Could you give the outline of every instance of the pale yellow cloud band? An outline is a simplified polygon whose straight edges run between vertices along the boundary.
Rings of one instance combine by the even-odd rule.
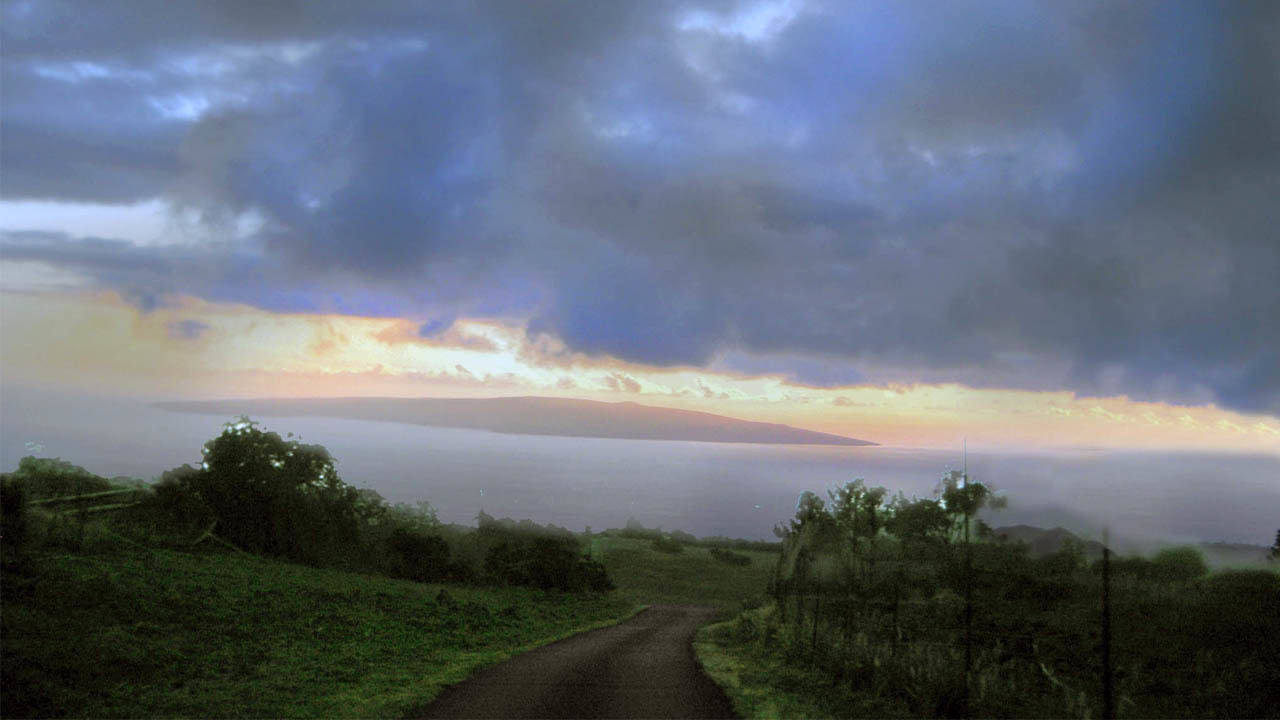
[[[461,396],[540,395],[640,402],[786,424],[862,438],[894,446],[955,447],[967,437],[971,448],[1004,449],[1088,446],[1119,448],[1280,452],[1280,419],[1231,412],[1214,406],[1183,406],[1134,401],[1124,397],[1088,398],[1065,392],[977,389],[955,384],[929,384],[817,388],[796,384],[776,375],[749,376],[690,368],[657,368],[572,353],[550,338],[529,338],[519,324],[462,320],[436,338],[422,339],[411,321],[331,315],[283,314],[180,297],[166,306],[144,314],[114,296],[0,292],[0,378],[5,383],[154,398],[207,398],[281,396]]]

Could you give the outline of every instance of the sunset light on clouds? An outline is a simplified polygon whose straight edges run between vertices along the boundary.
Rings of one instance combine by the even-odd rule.
[[[333,4],[289,6],[192,2],[116,5],[25,0],[5,4],[0,278],[3,386],[157,399],[299,396],[561,397],[625,400],[780,423],[910,447],[955,447],[963,438],[994,449],[1097,447],[1280,451],[1280,247],[1274,198],[1280,193],[1274,4],[1260,3],[876,3],[770,2]]]
[[[1280,345],[1280,0],[0,0],[0,568],[4,590],[3,717],[1261,717],[1280,706]]]
[[[2,314],[7,339],[1,356],[7,381],[71,391],[139,396],[148,400],[326,396],[465,397],[528,395],[636,402],[792,425],[837,434],[874,438],[882,444],[907,447],[948,447],[965,438],[985,448],[1011,450],[1078,448],[1186,449],[1278,452],[1280,448],[1280,424],[1273,417],[1242,414],[1215,407],[1133,401],[1123,396],[1087,397],[1068,392],[971,388],[957,383],[808,385],[781,374],[751,374],[685,366],[659,367],[577,354],[549,336],[531,336],[525,327],[493,321],[459,319],[426,338],[417,324],[402,319],[268,312],[246,306],[179,298],[145,313],[114,295],[47,296],[10,293]]]

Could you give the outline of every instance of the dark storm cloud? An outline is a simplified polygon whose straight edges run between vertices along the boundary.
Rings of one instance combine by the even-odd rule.
[[[63,269],[82,275],[95,285],[119,291],[123,298],[145,313],[164,305],[171,296],[185,294],[216,301],[245,303],[277,312],[337,312],[376,317],[400,317],[407,293],[387,291],[376,284],[341,275],[302,275],[257,252],[228,245],[146,247],[115,239],[68,236],[62,233],[34,232],[0,232],[0,258],[17,263],[34,263]],[[415,298],[424,308],[429,306],[430,298]]]
[[[467,313],[529,318],[531,331],[555,334],[573,349],[657,364],[707,364],[745,371],[784,372],[800,382],[955,380],[981,386],[1059,388],[1178,401],[1214,400],[1238,409],[1279,414],[1280,242],[1275,197],[1280,196],[1280,24],[1275,3],[919,4],[615,3],[252,3],[58,4],[32,1],[5,5],[4,190],[6,197],[125,201],[160,195],[217,230],[256,216],[262,228],[247,240],[195,247],[147,248],[89,240],[5,240],[4,254],[79,268],[97,281],[150,297],[179,291],[291,310],[312,308],[415,317],[425,325]]]
[[[6,198],[46,198],[114,202],[130,202],[157,196],[178,172],[177,153],[182,137],[182,129],[164,121],[136,90],[135,82],[96,76],[107,69],[96,65],[45,66],[14,59],[6,45],[0,75],[5,94],[0,136],[0,164],[4,169],[3,191]]]

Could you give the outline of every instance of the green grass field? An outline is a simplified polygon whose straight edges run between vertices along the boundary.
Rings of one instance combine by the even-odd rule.
[[[667,603],[712,605],[734,611],[744,604],[753,605],[763,598],[777,558],[777,553],[744,551],[739,553],[752,558],[749,566],[730,565],[712,558],[709,548],[686,545],[681,553],[663,553],[653,550],[649,541],[611,536],[593,538],[591,550],[594,557],[603,561],[617,587],[616,595],[641,603]]]
[[[649,603],[686,603],[718,606],[728,614],[759,602],[777,557],[767,552],[729,553],[680,543],[677,535],[641,540],[610,533],[591,537],[483,516],[477,529],[438,528],[431,508],[404,510],[361,495],[335,477],[328,454],[263,431],[247,422],[229,427],[207,447],[205,469],[175,471],[148,489],[141,485],[123,501],[112,482],[64,461],[28,457],[0,479],[5,538],[0,551],[3,652],[0,661],[0,715],[16,717],[403,717],[428,703],[441,689],[507,657],[590,628],[619,622]],[[593,591],[610,586],[598,564],[582,562],[583,550],[604,566],[618,589],[604,594]],[[448,579],[464,584],[423,584],[392,578]],[[261,557],[246,550],[304,563]],[[200,543],[204,551],[179,553]]]
[[[24,570],[8,569],[3,582],[3,712],[5,717],[401,717],[428,703],[442,688],[517,653],[590,628],[618,622],[646,604],[671,602],[713,605],[732,611],[761,597],[776,555],[754,552],[749,566],[734,566],[713,559],[708,548],[688,546],[678,554],[656,552],[647,541],[597,535],[590,551],[604,561],[618,589],[607,595],[544,593],[527,589],[430,585],[314,568],[242,554],[133,550],[34,556]]]
[[[846,685],[832,686],[828,677],[818,670],[787,662],[774,653],[761,652],[755,644],[735,637],[734,620],[700,627],[694,642],[696,656],[707,674],[725,690],[738,714],[744,718],[787,718],[894,717],[892,710],[865,697],[849,693]],[[860,703],[867,705],[859,713],[850,711]]]
[[[549,594],[518,588],[486,589],[436,586],[311,568],[244,555],[150,551],[51,556],[36,559],[35,571],[5,573],[3,585],[3,713],[5,717],[400,717],[431,700],[441,688],[516,653],[589,628],[610,624],[630,615],[638,608],[628,596]]]

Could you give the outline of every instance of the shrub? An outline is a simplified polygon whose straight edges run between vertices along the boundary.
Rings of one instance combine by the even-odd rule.
[[[0,547],[0,562],[7,564],[19,558],[24,554],[30,534],[31,521],[27,509],[25,493],[20,485],[6,477],[0,480],[0,532],[2,536]]]
[[[449,547],[440,536],[423,534],[407,528],[397,528],[391,532],[387,545],[387,562],[386,575],[423,582],[440,582],[458,574],[450,560]]]
[[[683,552],[683,545],[678,539],[659,536],[652,541],[652,546],[654,550],[665,553],[674,554]]]
[[[1200,552],[1190,547],[1177,547],[1163,550],[1157,553],[1151,560],[1152,568],[1157,577],[1164,580],[1186,582],[1203,576],[1208,572],[1208,568]]]
[[[193,481],[200,471],[188,465],[183,465],[164,472],[139,503],[122,516],[129,521],[120,529],[133,537],[153,544],[187,546],[200,539],[203,534],[217,519],[208,506],[197,494]]]
[[[747,566],[751,564],[751,557],[716,547],[712,547],[710,551],[711,556],[718,561],[728,564],[738,566]]]
[[[697,539],[693,534],[678,530],[673,530],[670,534],[670,538],[683,544],[693,545],[697,543]]]
[[[1206,596],[1247,607],[1276,609],[1276,604],[1280,599],[1280,574],[1266,570],[1256,569],[1234,569],[1217,572],[1204,579],[1201,586]]]
[[[491,547],[485,557],[484,570],[490,581],[501,584],[530,586],[545,590],[577,591],[586,590],[604,592],[614,587],[602,565],[578,554],[575,543],[551,537],[536,537],[529,539],[511,537]]]
[[[645,540],[653,540],[662,537],[661,529],[652,529],[646,528],[634,518],[629,518],[626,524],[625,528],[617,531],[617,536],[627,538]]]
[[[51,459],[28,456],[21,459],[17,470],[4,476],[6,480],[21,488],[27,500],[73,496],[116,489],[109,481],[69,462],[57,458]]]

